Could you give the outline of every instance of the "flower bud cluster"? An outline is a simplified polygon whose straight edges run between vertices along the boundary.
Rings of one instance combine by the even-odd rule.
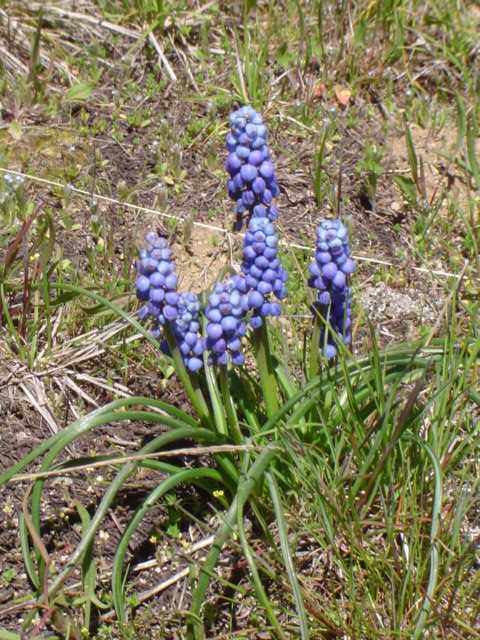
[[[206,341],[206,347],[210,352],[208,359],[208,364],[214,364],[227,365],[230,354],[233,365],[242,365],[245,359],[243,354],[240,350],[241,344],[241,338],[246,334],[246,326],[242,319],[248,311],[248,297],[240,291],[244,279],[240,274],[236,274],[225,281],[216,283],[213,292],[209,297],[205,313],[208,323],[206,329],[207,336]]]
[[[288,277],[286,272],[281,265],[277,255],[278,238],[273,224],[265,217],[252,217],[249,222],[244,242],[242,268],[245,278],[239,283],[239,287],[248,297],[248,309],[253,311],[249,321],[253,328],[261,327],[262,317],[281,315],[281,309],[278,302],[270,300],[272,294],[281,301],[287,294],[285,283]]]
[[[140,259],[137,265],[139,274],[136,280],[136,290],[137,298],[145,303],[138,312],[138,317],[142,320],[150,316],[153,320],[150,334],[157,339],[161,333],[161,327],[168,321],[171,325],[185,364],[193,371],[201,367],[202,361],[200,357],[204,349],[204,344],[198,333],[199,329],[198,316],[200,309],[198,298],[194,292],[188,292],[179,294],[177,290],[178,279],[174,272],[175,267],[171,259],[171,251],[165,239],[161,238],[154,232],[149,232],[146,237],[146,246],[140,250]],[[164,343],[162,347],[163,352],[168,352],[168,346]]]
[[[268,147],[266,128],[263,123],[262,116],[251,107],[244,106],[230,115],[231,131],[227,136],[226,145],[229,154],[225,167],[230,176],[227,188],[230,196],[237,204],[237,215],[236,228],[241,229],[244,214],[257,217],[266,217],[271,221],[278,217],[278,211],[272,204],[272,199],[280,193]]]
[[[196,293],[192,291],[180,292],[177,307],[177,317],[171,324],[184,363],[192,372],[200,369],[203,365],[202,355],[205,349],[205,340],[199,336],[200,325],[198,319],[200,311],[200,302]],[[171,354],[167,344],[165,340],[161,345],[164,353]]]
[[[171,251],[166,240],[160,237],[154,232],[149,232],[146,237],[147,245],[140,250],[140,259],[137,265],[138,276],[136,280],[136,293],[139,300],[147,303],[140,308],[138,315],[141,320],[152,315],[154,322],[151,332],[153,337],[157,338],[160,334],[160,325],[164,325],[167,320],[171,322],[176,319],[179,296],[177,289],[178,279],[174,272],[175,267],[171,259]]]
[[[348,244],[348,233],[342,222],[338,220],[323,221],[317,229],[317,239],[315,259],[309,266],[311,276],[308,282],[310,286],[318,290],[318,300],[314,305],[317,313],[321,313],[330,324],[337,337],[346,344],[351,343],[351,289],[349,285],[350,277],[355,268],[354,262],[350,257],[350,250]],[[329,359],[337,355],[332,333],[327,334],[326,354]],[[325,329],[321,338],[321,344],[325,344]]]

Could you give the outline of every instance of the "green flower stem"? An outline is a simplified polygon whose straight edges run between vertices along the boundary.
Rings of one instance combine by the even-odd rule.
[[[206,426],[213,427],[214,422],[202,392],[195,377],[190,375],[185,366],[180,352],[177,343],[171,324],[167,321],[163,327],[164,333],[170,352],[175,364],[175,368],[190,399],[200,419]]]
[[[310,380],[314,379],[319,373],[319,355],[321,352],[321,345],[320,345],[322,330],[324,327],[324,319],[326,316],[327,308],[322,305],[320,309],[315,308],[314,311],[315,316],[311,342],[308,376]],[[311,423],[318,423],[320,419],[318,406],[316,402],[312,407],[308,421]]]
[[[270,347],[267,327],[265,318],[262,318],[262,326],[254,330],[253,334],[254,338],[254,345],[255,355],[258,367],[260,382],[265,401],[268,418],[272,418],[278,410],[278,404],[277,391],[270,351]]]
[[[323,320],[325,316],[324,312],[325,310],[323,306],[320,310],[316,309],[314,311],[315,316],[314,321],[314,325],[311,342],[309,366],[309,372],[308,372],[310,380],[314,378],[318,373],[318,358],[320,351],[320,342],[322,330],[324,325]]]
[[[230,430],[230,434],[236,444],[243,444],[243,438],[238,423],[238,419],[235,407],[231,397],[228,370],[228,365],[220,365],[219,369],[221,390],[223,405],[225,408],[228,423]]]
[[[228,427],[226,422],[225,413],[222,406],[222,402],[214,367],[207,364],[207,355],[204,353],[204,366],[205,376],[210,398],[210,404],[213,412],[216,430],[221,434],[228,437]]]

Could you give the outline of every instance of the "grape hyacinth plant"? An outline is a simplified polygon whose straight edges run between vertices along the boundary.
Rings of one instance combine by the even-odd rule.
[[[236,230],[242,229],[243,217],[265,217],[272,221],[278,217],[278,210],[272,205],[272,201],[280,192],[268,146],[266,129],[261,115],[252,108],[245,106],[230,114],[231,132],[227,135],[226,144],[227,149],[230,153],[227,159],[225,167],[230,176],[227,187],[229,195],[237,204],[237,216],[235,226]]]
[[[347,230],[341,220],[324,220],[318,227],[315,260],[308,266],[311,276],[308,282],[310,286],[318,291],[318,299],[314,304],[314,310],[316,325],[321,317],[330,324],[331,330],[322,324],[320,336],[320,345],[328,359],[334,358],[337,353],[334,336],[348,345],[351,341],[351,296],[350,277],[356,267],[350,256]]]
[[[224,511],[220,513],[213,541],[199,567],[198,577],[192,578],[191,611],[187,624],[188,638],[204,638],[202,611],[210,578],[214,573],[220,552],[235,531],[253,578],[252,583],[275,637],[284,637],[282,628],[264,590],[262,578],[251,561],[250,542],[242,526],[247,508],[257,520],[256,525],[270,537],[269,526],[259,505],[269,500],[284,536],[280,547],[288,573],[303,639],[308,637],[308,620],[287,542],[288,533],[280,498],[291,474],[284,462],[290,454],[285,447],[284,433],[291,435],[319,424],[316,409],[324,382],[318,374],[318,352],[322,330],[329,359],[335,352],[333,337],[320,322],[320,313],[347,344],[351,340],[350,275],[353,271],[346,229],[338,220],[320,224],[315,260],[310,267],[310,285],[319,291],[311,353],[310,377],[299,385],[289,369],[289,357],[279,357],[272,342],[268,317],[281,315],[280,303],[287,294],[287,275],[278,255],[279,240],[274,225],[279,213],[271,201],[280,193],[267,144],[266,128],[260,114],[250,107],[242,107],[230,116],[232,130],[227,139],[229,154],[226,167],[230,175],[228,190],[237,203],[237,228],[246,216],[248,228],[244,239],[241,271],[215,283],[210,291],[200,294],[190,291],[180,292],[168,241],[149,231],[137,262],[136,295],[141,304],[137,317],[150,325],[150,332],[120,308],[116,311],[170,358],[191,403],[188,413],[157,398],[124,397],[96,410],[94,417],[72,423],[1,477],[6,481],[40,455],[45,454],[42,471],[55,464],[58,455],[77,437],[102,424],[140,420],[165,427],[139,448],[136,457],[119,463],[114,476],[74,552],[37,598],[54,598],[74,567],[81,567],[95,535],[129,476],[142,466],[160,472],[160,479],[136,508],[118,543],[112,568],[112,598],[119,623],[126,624],[130,611],[125,595],[125,563],[132,538],[151,507],[179,486],[198,485],[219,499]],[[164,448],[182,446],[186,439],[208,450],[214,463],[184,466],[172,460],[161,460]],[[40,509],[43,480],[38,480],[31,497],[34,533],[28,530],[25,518],[21,524],[24,539],[41,537]],[[43,587],[46,563],[39,553],[37,572],[27,543],[28,561],[39,587]],[[98,302],[98,294],[85,291]],[[250,348],[246,368],[246,348]]]

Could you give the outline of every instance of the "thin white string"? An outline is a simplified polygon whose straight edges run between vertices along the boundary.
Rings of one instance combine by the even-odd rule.
[[[72,186],[72,191],[78,194],[127,208],[140,212],[152,214],[162,218],[173,219],[184,222],[182,218],[146,207],[120,201],[110,197],[86,191]],[[45,184],[59,188],[65,188],[64,184],[36,176],[29,175],[21,172],[0,167],[0,171],[4,173],[18,176],[28,180]],[[410,268],[415,271],[432,275],[444,277],[450,277],[458,279],[459,275],[448,272],[421,267],[411,266]],[[395,263],[378,259],[355,254],[351,256],[357,261],[393,267]],[[222,233],[228,236],[230,232],[223,228],[196,221],[193,221],[193,225],[216,232]],[[312,247],[301,245],[287,241],[280,240],[280,244],[285,247],[290,247],[302,250],[311,251]]]

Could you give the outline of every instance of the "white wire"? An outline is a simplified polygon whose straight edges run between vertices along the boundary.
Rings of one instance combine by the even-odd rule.
[[[72,192],[85,196],[134,210],[139,212],[143,212],[169,219],[174,219],[183,223],[183,219],[167,213],[161,212],[156,210],[126,202],[122,202],[110,197],[89,192],[72,186]],[[60,188],[64,188],[65,185],[51,180],[0,167],[0,171],[4,173],[18,176],[28,180],[41,183]],[[412,266],[411,269],[415,271],[432,275],[458,279],[459,275],[448,272],[419,267]],[[393,267],[396,264],[391,262],[359,255],[351,255],[356,261]],[[192,223],[197,227],[229,235],[229,231],[223,228],[196,221]],[[312,247],[301,245],[287,241],[280,240],[280,244],[285,247],[290,247],[303,250],[311,251]]]

